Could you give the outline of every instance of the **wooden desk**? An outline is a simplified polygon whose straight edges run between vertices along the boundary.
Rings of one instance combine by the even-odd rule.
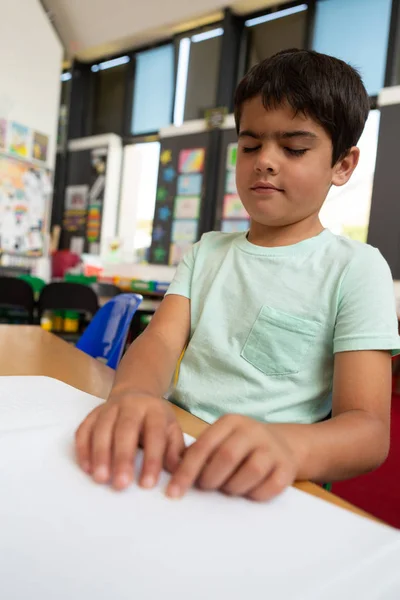
[[[114,371],[98,361],[90,357],[62,340],[38,327],[30,326],[20,326],[0,325],[0,375],[48,376],[64,382],[76,388],[101,398],[106,399],[113,383]],[[294,485],[300,489],[353,512],[375,520],[373,517],[336,496],[309,482],[301,482]],[[183,430],[195,438],[209,425],[179,408],[173,406]]]

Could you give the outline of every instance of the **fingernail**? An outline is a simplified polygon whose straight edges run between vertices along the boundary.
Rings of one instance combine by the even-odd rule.
[[[107,481],[109,476],[108,473],[108,469],[104,466],[100,466],[95,469],[94,474],[94,479],[98,482],[103,482]]]
[[[153,488],[156,482],[155,477],[151,475],[147,475],[141,479],[141,486],[148,489]]]
[[[122,488],[123,488],[127,487],[130,481],[128,475],[124,473],[122,474],[120,474],[115,478],[114,483],[115,487]]]
[[[90,462],[88,461],[84,461],[82,465],[82,469],[87,473],[91,472],[90,471]]]
[[[170,485],[167,489],[167,495],[171,498],[177,498],[181,497],[182,493],[180,487],[174,484],[172,485]]]

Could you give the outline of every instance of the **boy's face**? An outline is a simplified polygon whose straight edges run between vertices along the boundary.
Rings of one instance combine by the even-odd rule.
[[[275,109],[265,110],[260,96],[258,96],[243,103],[240,125],[236,175],[236,182],[239,195],[252,220],[263,225],[280,227],[297,223],[318,214],[332,184],[343,185],[350,177],[358,161],[359,152],[357,148],[352,148],[348,155],[332,167],[332,143],[330,137],[320,124],[303,114],[296,114],[287,104]]]

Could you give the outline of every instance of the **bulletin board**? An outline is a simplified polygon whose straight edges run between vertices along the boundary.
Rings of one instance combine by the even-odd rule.
[[[52,189],[50,178],[50,171],[44,167],[39,167],[29,162],[0,153],[0,251],[7,254],[31,256],[41,256],[44,251],[44,238],[45,222]]]
[[[199,238],[199,225],[203,208],[204,189],[206,184],[205,177],[205,169],[207,149],[209,138],[209,132],[203,132],[161,139],[160,159],[155,210],[149,263],[177,265],[185,253]]]
[[[68,157],[68,166],[67,183],[65,191],[63,220],[62,247],[69,248],[80,247],[81,251],[99,255],[103,209],[107,167],[107,148],[100,148],[75,151],[70,151]]]
[[[220,159],[218,167],[219,173],[218,187],[217,196],[216,229],[226,233],[230,233],[246,231],[249,227],[250,219],[237,193],[235,177],[236,173],[237,145],[237,135],[234,129],[221,130]]]

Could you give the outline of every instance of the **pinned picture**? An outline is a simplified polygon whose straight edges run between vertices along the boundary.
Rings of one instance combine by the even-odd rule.
[[[176,176],[176,174],[174,168],[170,166],[167,167],[162,170],[162,177],[164,182],[169,183],[173,182]]]
[[[224,233],[235,233],[244,232],[249,229],[249,220],[224,220],[221,224],[221,231]]]
[[[162,206],[158,211],[158,219],[161,221],[168,221],[171,215],[171,211],[169,207],[167,206]]]
[[[180,242],[171,244],[170,249],[169,260],[169,264],[174,266],[178,265],[181,261],[184,255],[188,252],[192,245],[192,243],[188,242]]]
[[[87,207],[89,187],[86,185],[79,185],[75,186],[67,186],[65,193],[65,206],[66,210],[79,210],[84,211]]]
[[[153,241],[158,242],[159,242],[165,237],[166,233],[166,231],[160,226],[158,226],[153,229],[152,236]]]
[[[7,121],[4,119],[0,119],[0,149],[6,149],[7,139]]]
[[[172,161],[172,154],[171,150],[167,149],[165,149],[161,152],[160,159],[161,164],[165,166],[166,165]]]
[[[238,195],[233,194],[231,195],[227,195],[224,197],[223,208],[223,219],[244,219],[249,218],[248,214],[243,205]]]
[[[226,178],[225,193],[228,194],[233,194],[237,195],[236,180],[235,171],[227,171],[226,174]]]
[[[159,187],[158,188],[156,194],[156,202],[164,202],[166,199],[168,195],[168,192],[166,188],[161,186]]]
[[[164,263],[166,256],[167,252],[166,249],[161,246],[159,246],[153,249],[153,261],[157,263]]]
[[[199,148],[195,149],[185,149],[180,151],[179,158],[179,173],[200,173],[204,170],[205,148]]]
[[[196,241],[198,228],[198,220],[177,220],[173,222],[172,231],[172,237],[171,235],[172,242],[184,242],[193,243]]]
[[[10,129],[10,137],[9,150],[11,153],[23,158],[27,158],[29,155],[30,129],[27,127],[14,122],[12,122]]]
[[[228,170],[235,170],[236,168],[237,156],[237,143],[232,143],[228,145],[227,150],[227,161],[226,166]]]
[[[47,158],[49,139],[47,135],[42,134],[35,131],[33,135],[33,148],[32,157],[39,161],[46,162]]]
[[[188,175],[181,175],[178,177],[177,188],[177,195],[179,196],[183,195],[196,196],[200,196],[202,187],[202,179],[203,179],[201,174],[190,174]]]
[[[178,196],[175,198],[174,209],[174,218],[179,219],[196,219],[199,217],[200,207],[200,202],[201,200],[199,196]]]

